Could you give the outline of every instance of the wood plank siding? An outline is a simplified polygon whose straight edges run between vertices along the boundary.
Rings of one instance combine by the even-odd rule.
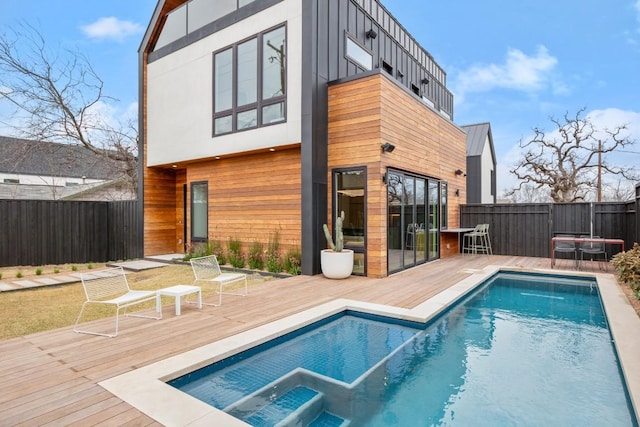
[[[300,151],[299,146],[271,152],[249,154],[241,156],[195,162],[175,171],[161,168],[147,168],[145,176],[148,181],[145,187],[145,254],[148,255],[183,251],[184,224],[186,223],[188,244],[190,233],[190,190],[192,182],[208,182],[208,240],[226,243],[230,238],[239,239],[245,252],[255,240],[265,244],[274,239],[277,233],[282,250],[299,249],[301,224],[301,188]],[[184,218],[184,184],[187,191],[187,214]]]
[[[455,175],[455,169],[465,169],[466,159],[466,137],[462,130],[425,105],[382,73],[330,85],[328,100],[328,168],[328,201],[333,195],[331,175],[333,169],[351,167],[367,167],[367,275],[373,277],[383,277],[387,275],[387,188],[382,179],[388,168],[392,168],[449,182],[448,224],[455,227],[459,225],[460,205],[466,194],[466,181],[464,177]],[[391,153],[382,153],[381,144],[389,142],[397,148]],[[333,217],[329,203],[328,219]],[[454,252],[450,251],[442,252],[443,257]],[[459,196],[455,196],[455,189],[460,189]]]

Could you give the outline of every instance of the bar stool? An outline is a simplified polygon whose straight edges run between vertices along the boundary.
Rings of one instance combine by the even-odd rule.
[[[476,254],[480,252],[487,254],[492,255],[492,250],[489,232],[489,224],[477,224],[473,231],[463,234],[463,246],[462,253],[471,253]]]

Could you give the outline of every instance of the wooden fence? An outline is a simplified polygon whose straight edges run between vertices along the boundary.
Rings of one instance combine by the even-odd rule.
[[[30,200],[0,200],[0,267],[20,265],[39,265],[73,263],[100,262],[138,258],[143,257],[143,247],[139,234],[142,226],[138,218],[138,201],[99,202],[95,201],[52,201]]]
[[[461,206],[461,227],[471,227],[483,223],[489,224],[490,235],[494,254],[539,257],[550,257],[550,242],[552,237],[559,234],[575,234],[624,239],[626,248],[630,248],[634,243],[639,241],[637,226],[637,209],[638,201],[623,203],[578,203],[564,204],[560,203],[540,204],[506,204],[486,205],[474,204]],[[610,256],[618,252],[620,248],[615,245],[608,245],[607,252]]]

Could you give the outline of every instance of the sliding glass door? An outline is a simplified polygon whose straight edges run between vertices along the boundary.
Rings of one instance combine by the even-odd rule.
[[[439,258],[439,219],[438,214],[439,200],[438,195],[439,181],[394,170],[389,170],[386,177],[387,187],[387,236],[388,272],[395,272],[435,259]]]

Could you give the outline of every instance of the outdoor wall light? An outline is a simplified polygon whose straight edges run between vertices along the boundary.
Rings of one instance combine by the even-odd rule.
[[[462,175],[466,176],[466,174],[461,169],[457,169],[455,172],[455,176],[456,174],[457,176]]]
[[[371,29],[366,32],[367,39],[368,38],[375,39],[377,36],[377,32],[375,30]]]
[[[427,85],[429,83],[429,79],[425,77],[425,79],[424,77],[421,81],[422,84]]]
[[[456,189],[455,194],[458,198],[460,195],[460,190],[458,189]]]
[[[388,143],[385,143],[381,145],[382,152],[386,152],[391,153],[395,148],[396,147],[392,144]]]

